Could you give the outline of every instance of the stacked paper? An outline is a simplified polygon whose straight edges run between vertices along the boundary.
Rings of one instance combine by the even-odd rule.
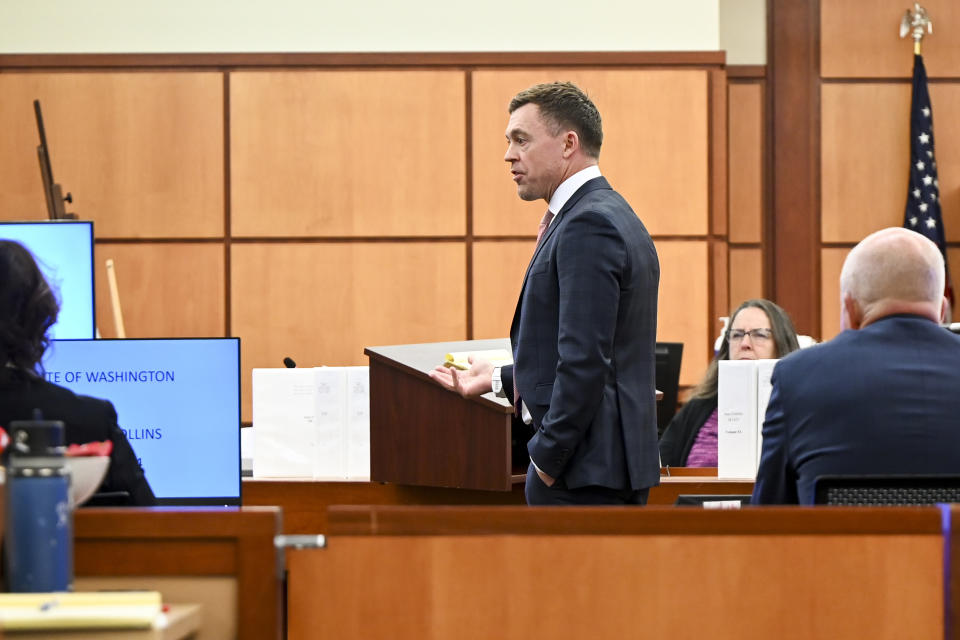
[[[255,436],[253,477],[304,477],[322,480],[369,480],[369,367],[319,367],[287,369],[253,369],[253,425]]]
[[[756,446],[757,438],[757,383],[756,362],[747,360],[739,361],[724,360],[719,362],[718,395],[718,476],[726,478],[746,478],[755,477]]]
[[[158,591],[130,591],[126,592],[17,593],[0,593],[0,629],[9,631],[16,630],[133,628],[148,629],[158,620],[161,610],[161,597]]]
[[[762,427],[770,395],[772,372],[778,360],[766,360],[720,361],[719,366],[718,391],[718,476],[730,478],[755,478],[759,462],[762,440]]]

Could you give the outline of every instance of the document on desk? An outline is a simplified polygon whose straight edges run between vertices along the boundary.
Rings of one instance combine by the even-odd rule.
[[[756,467],[758,470],[760,457],[762,450],[762,429],[772,388],[771,379],[774,368],[778,360],[776,359],[763,359],[757,361],[757,433],[756,456]]]
[[[314,369],[315,383],[316,446],[312,474],[313,478],[319,480],[342,480],[346,478],[347,414],[347,373],[345,367],[319,367]]]
[[[254,450],[253,477],[313,477],[317,451],[316,404],[316,378],[313,368],[253,369],[252,400],[255,445]]]
[[[311,478],[316,480],[337,481],[351,480],[368,481],[370,476],[369,395],[369,367],[329,367],[253,370],[253,418],[255,439],[253,469],[254,478]]]
[[[738,361],[723,360],[719,362],[718,393],[718,476],[725,478],[756,478],[757,445],[757,362],[748,360]]]
[[[161,613],[161,594],[156,591],[127,591],[119,592],[21,593],[0,593],[0,629],[5,631],[24,630],[37,631],[59,629],[148,629],[156,623]]]
[[[347,458],[346,470],[348,479],[360,481],[370,481],[370,405],[369,382],[369,367],[365,366],[347,367],[347,436],[346,440]]]

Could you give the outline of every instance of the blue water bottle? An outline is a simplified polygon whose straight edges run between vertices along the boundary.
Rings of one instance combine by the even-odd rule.
[[[6,546],[8,574],[7,585],[10,592],[34,592],[67,591],[72,588],[73,574],[72,551],[72,513],[69,500],[70,476],[64,460],[64,424],[59,421],[32,420],[10,422],[10,453],[7,476],[7,523]]]

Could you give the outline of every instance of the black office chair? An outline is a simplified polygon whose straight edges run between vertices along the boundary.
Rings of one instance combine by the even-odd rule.
[[[683,343],[657,342],[655,348],[655,381],[656,389],[663,392],[663,397],[657,404],[657,414],[658,436],[662,434],[664,430],[676,412],[680,372],[683,348]]]
[[[814,504],[849,506],[928,506],[940,503],[960,502],[960,475],[830,475],[816,477],[814,485]]]

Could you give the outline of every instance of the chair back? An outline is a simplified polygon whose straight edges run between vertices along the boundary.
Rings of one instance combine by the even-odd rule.
[[[814,484],[814,504],[853,506],[928,506],[940,503],[960,502],[960,475],[830,475],[817,477]]]

